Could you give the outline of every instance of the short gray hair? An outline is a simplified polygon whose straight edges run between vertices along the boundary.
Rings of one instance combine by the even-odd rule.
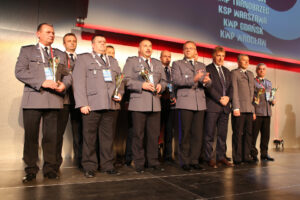
[[[238,60],[239,62],[243,56],[245,56],[250,57],[246,54],[239,54],[237,58]]]
[[[260,66],[263,66],[267,67],[265,63],[260,63],[258,64],[257,64],[256,68],[256,72],[258,70]]]

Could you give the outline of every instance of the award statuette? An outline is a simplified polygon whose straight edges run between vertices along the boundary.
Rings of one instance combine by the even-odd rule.
[[[275,100],[275,95],[278,89],[279,88],[273,88],[272,87],[271,92],[267,93],[267,98],[266,96],[267,100],[267,101],[271,102]]]
[[[257,96],[255,98],[254,103],[258,105],[260,102],[260,95],[265,93],[265,88],[259,88],[257,94]]]
[[[115,88],[113,98],[116,99],[120,99],[120,97],[118,95],[119,92],[118,91],[122,83],[124,76],[122,73],[118,75],[115,77]]]
[[[157,92],[156,88],[155,87],[154,81],[153,74],[150,74],[148,70],[145,68],[143,68],[140,73],[140,74],[145,81],[148,82],[152,83],[153,84],[155,89],[154,90],[153,94],[156,94]]]
[[[71,73],[70,72],[66,67],[66,66],[60,63],[60,58],[58,57],[54,57],[50,59],[49,60],[50,67],[53,73],[53,81],[58,82],[58,81],[62,81],[63,76],[66,76]]]

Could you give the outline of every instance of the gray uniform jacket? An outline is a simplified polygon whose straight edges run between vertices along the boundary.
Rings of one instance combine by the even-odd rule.
[[[253,104],[254,96],[254,76],[252,72],[248,70],[247,70],[245,74],[239,67],[238,69],[232,70],[231,73],[233,92],[233,97],[232,102],[233,110],[238,109],[240,109],[241,114],[242,113],[254,113],[254,108]]]
[[[272,114],[271,106],[273,105],[272,102],[268,101],[267,102],[266,93],[269,93],[270,95],[272,88],[272,82],[266,79],[265,78],[263,82],[257,78],[254,80],[255,86],[254,94],[256,98],[258,94],[258,90],[261,88],[265,88],[265,93],[260,95],[259,100],[260,98],[259,104],[254,104],[256,117],[257,116],[271,116]]]
[[[75,63],[73,74],[73,88],[74,96],[76,104],[75,107],[80,108],[84,106],[90,106],[92,111],[101,110],[117,109],[119,107],[113,102],[112,98],[115,87],[115,79],[116,75],[121,73],[121,70],[116,59],[108,56],[105,64],[99,56],[95,54],[95,59],[89,52],[84,54],[78,55],[77,59]],[[104,82],[103,70],[111,70],[112,81],[108,82]],[[98,65],[97,61],[99,62],[101,66]],[[122,94],[120,90],[121,96]]]
[[[130,92],[129,109],[130,111],[151,112],[156,112],[161,111],[160,96],[158,95],[154,95],[149,91],[142,90],[142,86],[145,81],[140,74],[141,70],[145,67],[146,69],[147,65],[146,62],[140,57],[130,57],[128,58],[124,67],[123,72],[125,76],[126,86]],[[167,84],[166,81],[166,77],[163,66],[159,60],[151,58],[151,63],[153,67],[153,74],[154,84],[156,85],[159,83],[162,87],[161,93],[165,90]]]
[[[42,83],[46,80],[44,68],[49,66],[48,61],[50,57],[42,50],[45,60],[45,64],[43,61],[39,46],[39,44],[36,45],[22,46],[16,65],[15,70],[15,75],[17,79],[25,84],[24,89],[22,101],[22,108],[33,109],[58,109],[63,107],[63,98],[60,94],[55,91],[50,89],[42,88]],[[65,58],[65,54],[61,51],[57,49],[53,49],[53,55],[60,58],[60,62],[63,63]],[[65,85],[66,89],[70,86],[72,82],[72,78],[70,74],[63,77],[62,81]]]
[[[199,69],[200,71],[206,72],[204,64],[199,62],[194,62],[194,66],[186,60],[184,59],[173,62],[172,69],[172,79],[177,91],[176,104],[176,109],[184,109],[196,111],[206,110],[206,102],[203,83],[202,83],[204,76],[196,83],[194,83],[194,77]],[[205,87],[210,87],[211,83],[210,81]]]

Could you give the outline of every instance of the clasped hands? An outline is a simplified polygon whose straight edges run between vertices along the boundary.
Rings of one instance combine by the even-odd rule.
[[[63,92],[66,88],[64,83],[60,81],[54,82],[56,81],[50,80],[46,80],[42,83],[42,87],[45,88],[47,88],[55,90],[57,92]]]
[[[207,72],[205,73],[202,71],[200,69],[194,77],[194,81],[195,83],[198,82],[201,77],[204,76],[203,81],[201,81],[205,84],[208,83],[211,79],[209,77],[209,73]]]
[[[221,105],[226,106],[228,104],[229,100],[230,100],[228,96],[222,96],[219,101],[221,104]]]
[[[154,90],[156,89],[158,95],[161,91],[161,87],[162,88],[161,84],[157,84],[156,87],[156,88],[155,88],[153,83],[149,82],[144,82],[142,86],[143,91],[144,90],[147,90],[152,92],[156,91]]]

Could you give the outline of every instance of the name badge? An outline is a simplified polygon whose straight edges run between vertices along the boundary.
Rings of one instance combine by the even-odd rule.
[[[170,83],[168,83],[167,86],[169,90],[169,92],[172,92],[173,90],[173,85]]]
[[[149,78],[150,82],[154,85],[154,83],[153,74],[149,74]]]
[[[107,82],[112,82],[112,78],[111,71],[110,69],[103,69],[103,73],[104,81]]]
[[[54,75],[52,69],[49,67],[44,67],[45,74],[46,80],[54,80]]]
[[[271,96],[270,92],[266,92],[266,100],[269,101],[271,100]]]

